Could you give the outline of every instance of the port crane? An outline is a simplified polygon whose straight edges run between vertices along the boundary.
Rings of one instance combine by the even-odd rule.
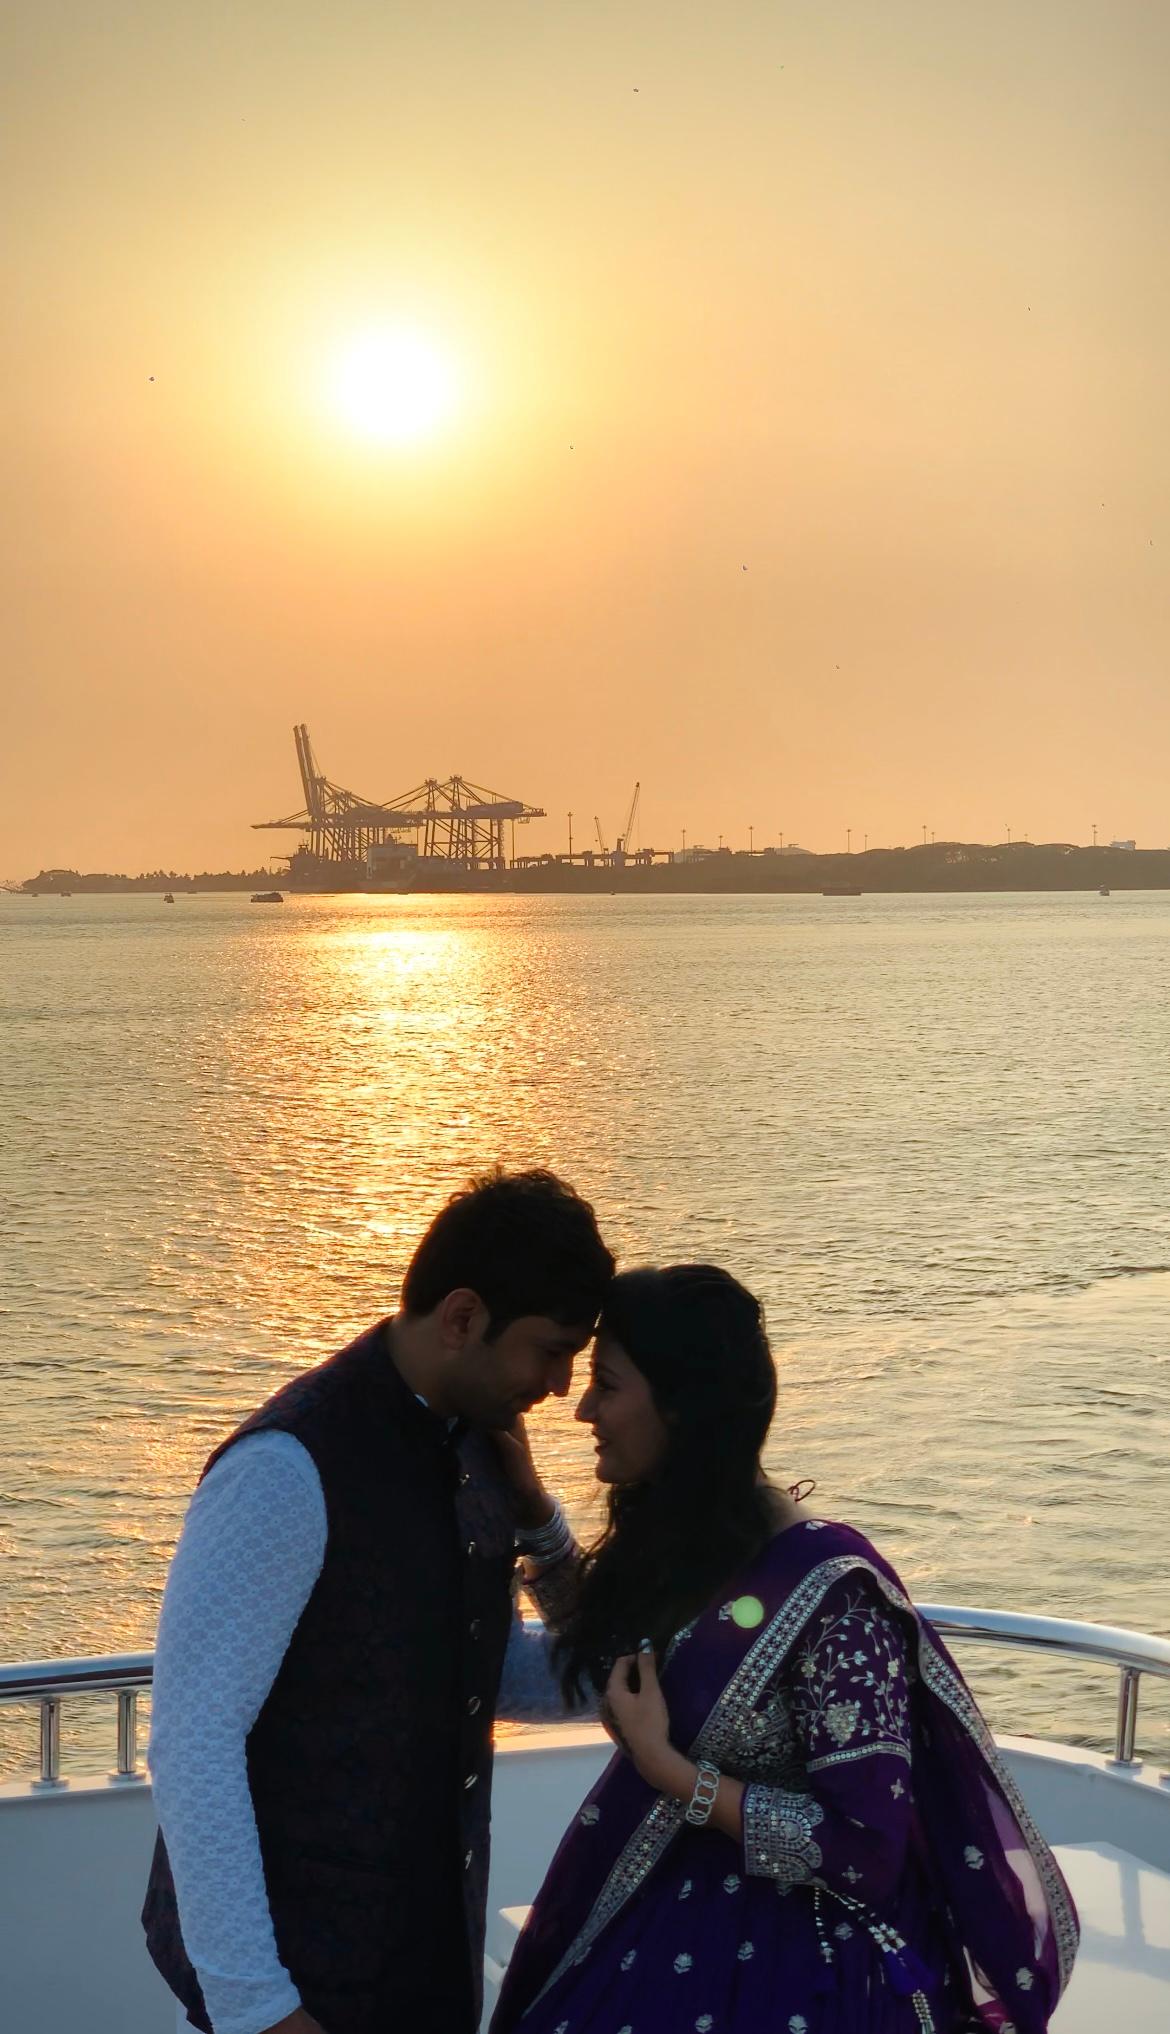
[[[302,810],[277,820],[255,823],[262,829],[298,830],[305,838],[290,860],[292,875],[310,877],[341,869],[359,874],[366,869],[371,850],[413,837],[424,860],[457,862],[471,870],[503,870],[506,866],[503,827],[545,816],[544,810],[474,784],[457,774],[444,782],[431,777],[391,802],[376,802],[330,781],[318,766],[306,724],[294,728],[294,740],[305,803]]]
[[[630,855],[630,845],[640,797],[640,781],[635,784],[624,827],[617,836],[614,850],[610,850],[603,832],[599,816],[594,816],[595,832],[602,860],[614,866],[623,866]]]
[[[640,797],[640,780],[635,784],[625,826],[617,839],[613,859],[623,861],[628,856]]]

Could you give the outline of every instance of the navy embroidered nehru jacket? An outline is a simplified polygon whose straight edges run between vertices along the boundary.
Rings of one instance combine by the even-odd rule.
[[[456,1437],[412,1395],[393,1365],[385,1321],[320,1366],[293,1379],[214,1452],[207,1466],[243,1435],[266,1429],[287,1430],[307,1448],[320,1475],[328,1517],[325,1561],[247,1744],[248,1771],[277,1946],[307,2009],[332,2034],[389,2034],[407,2026],[470,2034],[479,2020],[488,1863],[491,1729],[512,1610],[513,1526],[507,1494],[490,1440],[471,1431]],[[160,1833],[143,1913],[150,1955],[198,2028],[209,2026],[196,1974],[185,1951],[171,1872]]]

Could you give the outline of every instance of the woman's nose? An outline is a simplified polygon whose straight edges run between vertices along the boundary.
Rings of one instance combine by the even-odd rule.
[[[581,1397],[575,1410],[574,1416],[577,1421],[588,1423],[592,1421],[592,1389],[588,1388]]]

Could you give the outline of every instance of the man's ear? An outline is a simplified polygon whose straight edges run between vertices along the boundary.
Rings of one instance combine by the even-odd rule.
[[[481,1322],[486,1326],[486,1310],[478,1294],[472,1288],[456,1288],[445,1297],[438,1309],[438,1323],[443,1344],[452,1354],[462,1350]]]

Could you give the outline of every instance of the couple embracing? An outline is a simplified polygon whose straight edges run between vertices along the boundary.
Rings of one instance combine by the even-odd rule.
[[[510,1962],[491,2034],[1043,2034],[1072,1966],[1077,1921],[1060,1872],[1013,1786],[963,1679],[882,1555],[852,1527],[814,1517],[759,1466],[775,1408],[775,1374],[758,1301],[727,1273],[705,1265],[615,1273],[589,1205],[549,1172],[479,1179],[442,1208],[413,1255],[397,1313],[279,1391],[213,1452],[194,1495],[166,1587],[156,1653],[151,1759],[160,1827],[143,1916],[151,1955],[179,2001],[179,2021],[213,2034],[474,2034],[481,2011],[493,1715],[545,1699],[597,1702],[615,1754],[565,1834]],[[577,1415],[593,1427],[608,1516],[599,1540],[583,1551],[532,1464],[522,1417],[546,1396],[569,1393],[575,1355],[591,1342],[590,1375]],[[514,1609],[516,1564],[544,1622],[534,1633]]]

